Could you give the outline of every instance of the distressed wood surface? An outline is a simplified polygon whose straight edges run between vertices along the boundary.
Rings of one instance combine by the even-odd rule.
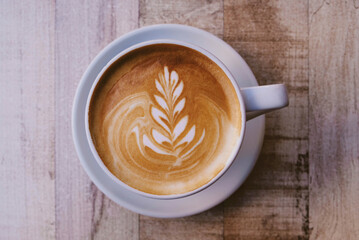
[[[359,99],[359,1],[312,1],[309,8],[310,22],[309,44],[310,48],[309,55],[310,77],[310,122],[310,149],[309,153],[310,161],[310,217],[311,239],[329,240],[344,239],[359,239],[359,233]]]
[[[55,105],[56,117],[56,228],[56,238],[61,239],[109,239],[115,237],[121,239],[138,239],[138,215],[131,212],[119,206],[104,196],[90,180],[82,168],[75,152],[72,139],[71,126],[71,111],[74,94],[78,83],[83,73],[90,62],[107,44],[123,34],[137,27],[138,23],[138,3],[132,0],[124,1],[119,3],[100,1],[56,1],[56,69],[55,73],[56,91],[56,101]]]
[[[17,2],[0,0],[0,224],[0,239],[251,239],[356,239],[359,234],[359,186],[359,116],[358,105],[359,83],[359,1],[283,0],[202,0],[170,1],[160,0],[88,1],[27,1]],[[289,89],[290,107],[267,115],[265,139],[261,155],[250,177],[238,191],[221,205],[198,215],[179,219],[158,219],[135,214],[115,204],[100,192],[91,182],[81,167],[73,146],[70,120],[73,97],[82,74],[95,55],[112,40],[135,28],[158,23],[174,23],[190,25],[204,29],[224,39],[242,55],[252,69],[260,84],[285,83]]]
[[[54,168],[54,141],[55,135],[54,124],[54,20],[55,8],[53,2],[47,1],[36,1],[26,0],[19,4],[14,1],[0,1],[0,239],[53,239],[55,235],[55,191]]]
[[[170,24],[180,24],[189,25],[203,29],[212,33],[222,38],[223,36],[223,0],[216,1],[200,0],[172,1],[164,0],[140,0],[139,10],[139,20],[140,26],[144,26],[156,24],[161,24],[165,23]]]
[[[308,193],[308,87],[308,4],[306,0],[296,1],[281,0],[277,1],[237,1],[227,0],[224,5],[224,40],[234,47],[245,59],[253,71],[260,84],[285,83],[288,89],[290,103],[289,107],[273,113],[267,114],[265,138],[261,155],[250,177],[241,189],[225,202],[224,217],[224,229],[225,239],[308,239],[308,206],[309,202]]]

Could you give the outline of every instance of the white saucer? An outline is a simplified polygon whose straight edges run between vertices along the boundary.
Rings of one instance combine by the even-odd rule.
[[[143,215],[162,218],[168,218],[181,217],[196,214],[211,208],[223,201],[238,189],[247,177],[253,168],[260,152],[264,135],[265,125],[265,120],[263,115],[248,122],[245,135],[241,149],[236,159],[226,173],[217,181],[211,186],[196,194],[181,199],[165,200],[158,200],[144,197],[123,188],[115,183],[98,167],[95,159],[92,155],[86,138],[85,123],[85,112],[86,102],[90,89],[98,74],[107,63],[121,51],[135,44],[145,41],[156,39],[172,39],[187,42],[202,47],[216,56],[226,65],[236,79],[240,87],[258,86],[257,82],[253,74],[245,62],[237,52],[225,42],[213,35],[205,31],[196,28],[180,25],[165,24],[151,26],[135,30],[115,40],[99,53],[86,70],[79,84],[74,100],[72,116],[72,128],[75,147],[82,165],[90,178],[102,192],[115,202],[126,208]]]

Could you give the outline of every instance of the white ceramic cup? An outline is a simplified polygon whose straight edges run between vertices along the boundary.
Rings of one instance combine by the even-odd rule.
[[[91,151],[95,158],[100,168],[117,184],[133,192],[143,196],[158,199],[173,199],[185,197],[196,193],[208,187],[220,178],[229,168],[239,152],[244,136],[246,125],[246,121],[268,112],[288,106],[288,97],[286,89],[283,84],[277,84],[260,86],[244,88],[240,88],[230,72],[224,64],[216,57],[209,52],[200,47],[184,42],[175,40],[163,39],[143,42],[132,46],[126,49],[121,52],[108,62],[98,75],[92,86],[87,99],[85,121],[87,140],[89,144]],[[131,187],[120,180],[109,171],[98,154],[94,145],[89,128],[89,122],[88,115],[90,102],[95,88],[105,71],[116,61],[128,53],[142,47],[147,46],[154,45],[156,44],[171,44],[183,46],[190,48],[203,54],[214,62],[224,71],[231,82],[237,94],[242,112],[242,124],[240,136],[235,148],[234,147],[231,156],[227,159],[226,166],[219,173],[206,184],[194,190],[182,194],[166,195],[158,195],[146,193]]]

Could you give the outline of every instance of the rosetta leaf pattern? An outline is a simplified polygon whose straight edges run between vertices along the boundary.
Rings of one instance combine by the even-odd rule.
[[[162,131],[152,129],[151,134],[154,141],[160,146],[168,150],[168,146],[170,146],[171,155],[181,158],[181,156],[187,156],[196,149],[194,148],[201,143],[205,134],[205,129],[203,132],[199,140],[195,143],[191,149],[185,152],[182,151],[185,147],[195,139],[196,131],[196,125],[189,126],[189,116],[183,113],[186,105],[186,99],[183,95],[184,87],[184,83],[180,79],[178,73],[174,70],[170,72],[166,65],[163,72],[158,73],[158,79],[154,80],[157,93],[154,95],[155,103],[150,110],[151,115],[158,126]],[[184,133],[188,130],[186,134]]]

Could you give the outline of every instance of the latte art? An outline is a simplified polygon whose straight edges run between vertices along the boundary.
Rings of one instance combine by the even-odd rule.
[[[195,189],[207,183],[223,169],[237,142],[240,134],[241,118],[240,108],[235,91],[229,80],[219,67],[205,56],[188,48],[161,44],[162,47],[136,50],[142,54],[131,53],[117,61],[104,76],[95,90],[90,106],[89,120],[91,133],[96,149],[107,168],[119,179],[130,186],[144,192],[161,195],[176,194],[184,193]],[[231,107],[229,100],[233,101]],[[186,57],[189,53],[191,58]]]
[[[196,126],[194,125],[189,128],[189,115],[182,116],[182,110],[184,109],[186,102],[186,97],[180,98],[184,87],[183,81],[178,81],[178,76],[177,72],[173,71],[169,74],[168,67],[164,67],[164,74],[160,73],[159,78],[155,80],[156,89],[160,95],[154,95],[154,97],[158,106],[151,104],[150,111],[151,116],[158,126],[157,128],[152,128],[150,138],[145,135],[142,136],[143,146],[150,148],[153,151],[159,154],[172,156],[176,158],[175,166],[181,165],[182,161],[190,157],[193,152],[202,142],[205,135],[205,129],[203,129],[200,139],[196,141],[190,149],[186,148],[186,146],[191,145],[196,133]],[[138,126],[137,126],[131,131],[136,133],[137,141],[140,141]],[[185,134],[184,136],[185,129],[189,129]],[[139,144],[139,148],[141,149],[141,144]]]

